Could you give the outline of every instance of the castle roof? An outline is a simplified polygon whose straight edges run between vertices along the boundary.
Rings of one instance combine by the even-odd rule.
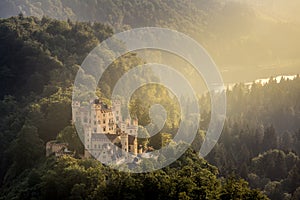
[[[63,143],[57,140],[50,140],[52,141],[48,141],[46,144],[46,146],[55,146],[53,145],[60,146],[68,146],[68,143]]]
[[[112,142],[119,136],[116,134],[110,134],[98,133],[94,133],[91,135],[91,139],[94,140],[107,140],[107,139],[111,141]]]

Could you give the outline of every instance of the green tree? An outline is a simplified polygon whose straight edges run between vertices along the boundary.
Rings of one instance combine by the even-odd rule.
[[[8,171],[6,175],[6,180],[10,180],[18,175],[25,169],[31,168],[32,167],[43,157],[44,153],[44,146],[42,141],[39,137],[37,132],[37,128],[28,124],[25,124],[22,128],[17,137],[11,145],[8,150],[8,155],[11,156],[12,160],[12,164]]]
[[[78,155],[79,154],[83,155],[84,147],[82,141],[81,141],[79,136],[77,133],[76,128],[72,125],[73,126],[68,126],[66,127],[58,134],[57,139],[58,141],[68,143],[68,147],[71,151],[75,151]]]

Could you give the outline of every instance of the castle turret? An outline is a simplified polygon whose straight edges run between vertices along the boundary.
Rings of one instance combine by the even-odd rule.
[[[72,104],[72,110],[73,108],[72,117],[72,123],[75,123],[78,118],[79,120],[81,116],[80,115],[81,113],[79,112],[80,108],[80,102],[76,101],[75,100]]]
[[[84,147],[85,145],[84,155],[85,157],[89,157],[91,156],[88,150],[92,148],[91,139],[92,132],[90,127],[86,127],[84,130]]]
[[[133,127],[134,126],[138,126],[138,119],[133,119],[132,122]]]
[[[137,137],[135,136],[129,135],[128,137],[128,141],[129,145],[128,147],[130,151],[131,152],[135,155],[137,155],[138,151],[137,142]]]
[[[115,123],[118,124],[120,123],[118,122],[122,122],[121,107],[121,102],[119,100],[115,100],[112,102],[112,106],[113,114],[115,119]]]
[[[126,152],[128,152],[128,134],[124,133],[122,133],[121,136],[121,140],[122,150]]]

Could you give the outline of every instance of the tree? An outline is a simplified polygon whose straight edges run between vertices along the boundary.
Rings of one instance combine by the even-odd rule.
[[[292,200],[299,200],[300,198],[300,187],[298,187],[295,191],[292,196]]]
[[[284,182],[285,191],[291,193],[297,189],[300,185],[300,162],[298,161],[296,165],[293,167],[291,171],[289,171],[288,176]]]
[[[265,129],[263,142],[263,146],[265,151],[270,149],[274,149],[277,148],[278,143],[277,142],[277,136],[275,132],[275,129],[272,124],[271,126],[266,129]]]
[[[245,181],[241,179],[238,179],[238,180],[232,177],[230,177],[226,179],[220,195],[220,199],[224,200],[235,199],[263,199],[267,200],[268,198],[264,195],[255,190],[251,190],[248,186],[248,183]]]
[[[80,139],[79,135],[78,135],[76,130],[73,124],[72,126],[68,126],[66,127],[60,132],[59,133],[57,137],[57,140],[61,142],[68,143],[68,147],[71,151],[75,151],[77,155],[78,154],[82,154],[83,156],[84,147],[82,142]]]
[[[12,158],[12,164],[8,171],[6,175],[6,180],[9,180],[15,177],[21,173],[24,169],[27,169],[32,167],[36,164],[37,164],[40,159],[44,154],[44,146],[42,140],[38,137],[37,128],[31,125],[27,124],[25,124],[22,128],[20,132],[15,140],[9,148],[8,153]]]

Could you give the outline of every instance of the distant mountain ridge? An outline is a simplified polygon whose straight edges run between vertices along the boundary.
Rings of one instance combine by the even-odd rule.
[[[0,17],[8,17],[12,15],[16,15],[21,12],[26,15],[32,15],[40,17],[45,15],[53,18],[67,20],[67,19],[83,21],[96,21],[108,24],[114,27],[117,32],[125,29],[138,27],[155,26],[165,27],[177,30],[187,34],[199,41],[208,51],[216,62],[220,69],[225,81],[230,82],[250,81],[259,77],[264,76],[268,77],[280,74],[295,74],[299,73],[300,58],[299,59],[300,47],[300,24],[296,19],[300,14],[297,14],[298,4],[300,9],[300,4],[295,0],[284,1],[280,0],[257,1],[225,0],[157,0],[153,1],[147,0],[88,0],[84,1],[76,0],[2,0],[0,3]],[[263,66],[273,66],[273,69],[267,69]]]

